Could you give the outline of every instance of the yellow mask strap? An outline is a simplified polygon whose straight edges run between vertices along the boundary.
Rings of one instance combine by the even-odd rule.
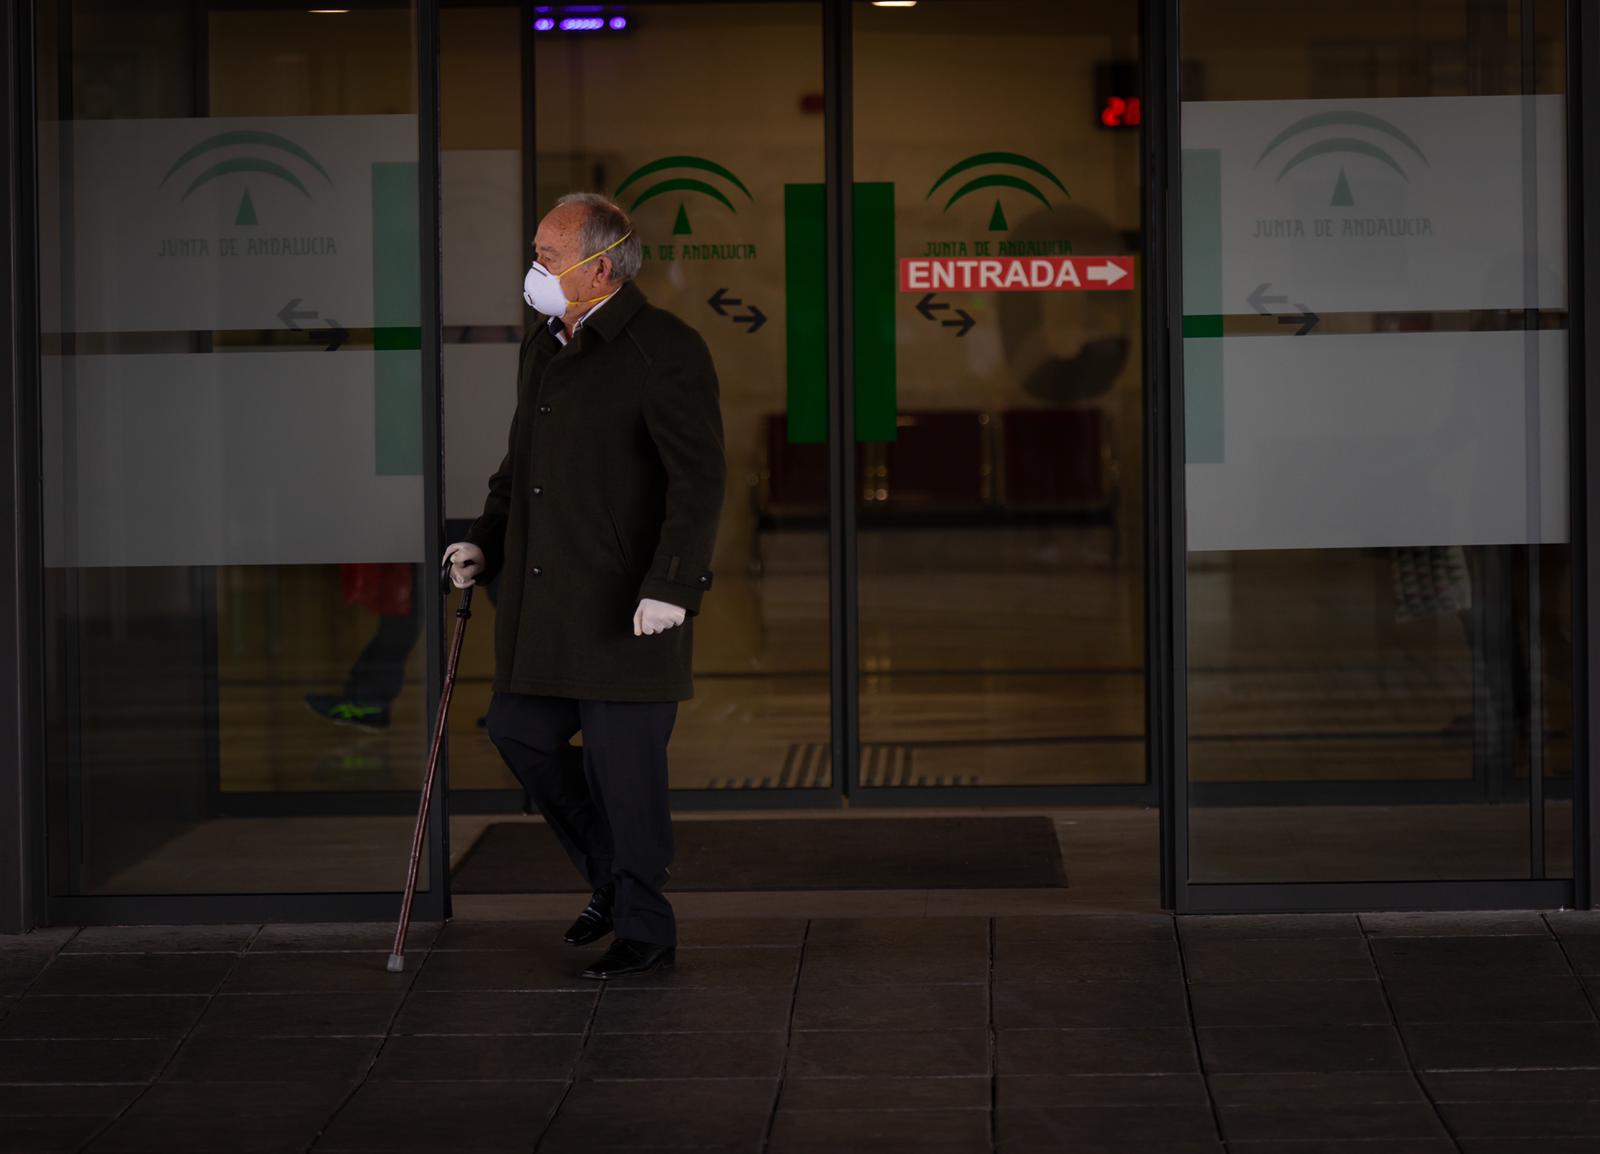
[[[571,265],[566,269],[554,274],[558,279],[574,269],[598,258],[624,242],[633,234],[631,228],[623,237],[595,253]]]

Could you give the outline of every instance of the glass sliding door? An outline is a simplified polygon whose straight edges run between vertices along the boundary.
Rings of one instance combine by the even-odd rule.
[[[704,336],[719,371],[729,483],[714,558],[715,582],[695,623],[695,696],[680,711],[672,740],[671,783],[676,791],[820,791],[834,789],[831,745],[826,283],[825,209],[822,6],[817,3],[639,3],[589,29],[583,20],[535,19],[533,64],[535,208],[542,215],[566,192],[585,190],[610,194],[633,216],[645,249],[638,284],[652,302],[677,314]],[[479,452],[491,471],[498,458],[503,430]]]
[[[861,744],[859,785],[905,801],[934,789],[977,798],[986,787],[1056,787],[1056,799],[1147,801],[1143,709],[1143,415],[1139,12],[1137,6],[1051,0],[931,0],[908,8],[853,3],[854,333]]]
[[[333,9],[168,0],[43,0],[37,5],[39,256],[49,844],[53,920],[203,917],[246,894],[263,900],[226,906],[348,915],[393,907],[354,897],[399,889],[428,733],[425,624],[439,621],[426,543],[430,376],[423,364],[428,206],[420,199],[417,14],[410,3],[352,4]]]
[[[1179,6],[1181,86],[1183,502],[1187,725],[1182,798],[1188,858],[1177,865],[1191,905],[1257,906],[1452,901],[1533,904],[1565,900],[1572,875],[1572,641],[1570,518],[1565,26],[1563,5],[1532,0],[1389,0],[1310,6],[1291,20],[1267,0],[1184,0]],[[1347,883],[1406,883],[1405,889],[1352,889]]]

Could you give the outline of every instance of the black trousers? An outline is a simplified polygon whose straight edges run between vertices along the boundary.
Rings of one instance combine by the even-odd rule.
[[[613,915],[616,937],[664,945],[676,945],[675,917],[664,892],[674,851],[668,787],[667,747],[677,712],[677,703],[606,702],[496,692],[487,717],[488,734],[591,888],[615,884]],[[569,743],[580,730],[584,738],[581,749]]]

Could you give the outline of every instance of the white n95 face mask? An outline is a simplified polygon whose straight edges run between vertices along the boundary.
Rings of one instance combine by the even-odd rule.
[[[562,317],[566,311],[568,302],[560,285],[559,278],[535,262],[524,277],[523,296],[527,305],[547,317]]]
[[[541,314],[550,317],[562,317],[572,304],[591,304],[606,298],[600,297],[574,302],[568,301],[560,284],[561,277],[617,247],[631,236],[631,231],[600,251],[578,261],[558,273],[552,273],[535,260],[524,277],[523,294],[526,303]]]

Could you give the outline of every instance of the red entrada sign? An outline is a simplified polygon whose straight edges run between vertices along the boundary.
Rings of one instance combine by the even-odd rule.
[[[1130,290],[1135,286],[1133,256],[1056,256],[1052,257],[944,257],[902,258],[900,266],[900,288],[901,292],[1081,291]]]

